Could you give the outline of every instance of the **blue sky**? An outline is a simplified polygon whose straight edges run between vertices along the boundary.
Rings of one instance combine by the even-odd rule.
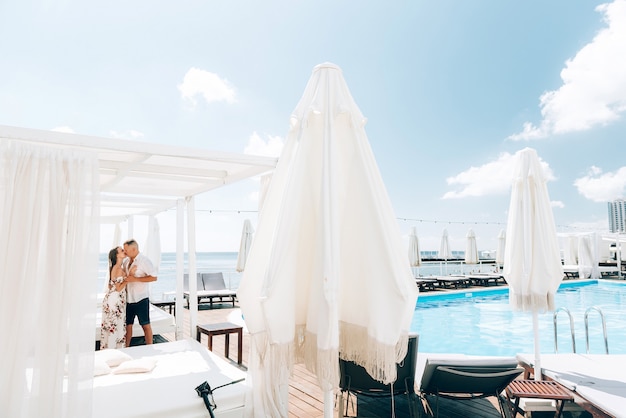
[[[543,1],[505,2],[500,0],[367,2],[354,0],[336,1],[112,1],[96,3],[73,0],[47,1],[0,1],[0,124],[197,147],[214,150],[277,155],[288,129],[288,122],[315,65],[328,61],[340,66],[357,105],[368,119],[366,130],[404,237],[416,226],[422,250],[437,250],[443,227],[448,229],[453,250],[464,251],[466,230],[474,229],[480,250],[495,249],[498,232],[505,227],[509,202],[511,157],[525,147],[535,148],[550,174],[549,191],[559,232],[607,231],[607,201],[626,196],[626,59],[626,1]],[[258,181],[249,180],[197,198],[199,251],[237,251],[243,219],[256,220]],[[174,250],[172,212],[159,216],[164,250]],[[104,249],[113,233],[103,229]],[[135,237],[141,240],[141,221],[136,222]]]

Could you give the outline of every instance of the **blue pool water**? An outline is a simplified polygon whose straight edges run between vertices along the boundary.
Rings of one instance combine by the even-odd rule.
[[[531,313],[511,312],[508,299],[508,289],[503,288],[491,290],[464,292],[440,295],[420,293],[410,330],[419,334],[419,351],[434,353],[459,353],[471,355],[495,355],[512,356],[518,353],[534,353],[532,318]],[[626,284],[600,280],[580,283],[563,282],[556,296],[556,307],[566,307],[571,313],[575,324],[576,352],[585,354],[586,350],[584,317],[586,309],[592,306],[600,308],[605,318],[608,337],[609,354],[626,354]],[[541,353],[554,353],[554,325],[553,312],[538,315]],[[589,313],[589,353],[604,353],[604,342],[600,316],[595,310]],[[558,349],[560,353],[572,352],[571,336],[568,316],[563,312],[558,313]]]

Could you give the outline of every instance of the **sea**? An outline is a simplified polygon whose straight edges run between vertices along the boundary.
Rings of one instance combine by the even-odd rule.
[[[238,255],[238,252],[198,252],[196,255],[196,268],[197,272],[222,272],[227,287],[231,289],[238,289],[242,273],[236,271],[236,267]],[[176,253],[172,252],[165,252],[161,254],[161,258],[158,270],[158,275],[157,282],[150,282],[150,298],[153,300],[162,300],[173,299],[176,288]],[[105,287],[105,283],[108,276],[108,265],[107,254],[100,254],[98,275],[97,292],[103,292]],[[184,258],[185,272],[187,272],[188,258],[186,254]]]
[[[234,290],[238,289],[242,273],[236,271],[238,252],[197,252],[196,257],[196,271],[201,272],[222,272],[227,287]],[[415,277],[423,276],[478,273],[493,272],[496,267],[491,260],[481,260],[480,264],[468,265],[459,260],[452,260],[448,261],[426,261],[419,267],[411,267]],[[173,299],[176,288],[176,252],[164,252],[161,256],[157,281],[150,283],[150,299],[155,300],[164,300]],[[107,254],[100,254],[99,263],[98,279],[96,292],[104,292],[106,279],[108,278],[108,265]],[[426,258],[432,254],[423,251],[422,256]],[[185,253],[185,272],[187,272],[187,257]],[[452,254],[462,259],[463,254]]]

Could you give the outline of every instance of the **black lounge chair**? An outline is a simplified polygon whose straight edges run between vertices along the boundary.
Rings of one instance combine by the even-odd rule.
[[[391,384],[384,384],[371,377],[363,367],[358,365],[353,362],[340,359],[340,380],[341,398],[339,404],[339,416],[347,416],[350,399],[350,393],[360,396],[381,398],[386,397],[390,397],[393,404],[395,395],[406,394],[408,401],[410,416],[413,417],[419,416],[418,407],[418,398],[415,392],[415,376],[418,346],[418,334],[411,334],[409,337],[407,354],[403,361],[397,365],[397,376],[396,381]],[[344,395],[348,395],[345,398],[344,404]]]
[[[516,358],[490,357],[459,357],[453,356],[449,358],[441,357],[427,359],[422,376],[420,387],[420,396],[424,403],[424,407],[431,416],[438,416],[439,397],[457,400],[467,400],[494,396],[498,399],[501,414],[506,418],[508,411],[505,397],[501,395],[503,390],[525,370],[518,366]],[[426,395],[435,395],[436,403],[434,414]]]

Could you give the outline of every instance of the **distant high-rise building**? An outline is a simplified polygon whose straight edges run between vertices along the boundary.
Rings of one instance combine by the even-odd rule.
[[[609,232],[626,232],[626,200],[616,200],[608,203],[609,225]]]

